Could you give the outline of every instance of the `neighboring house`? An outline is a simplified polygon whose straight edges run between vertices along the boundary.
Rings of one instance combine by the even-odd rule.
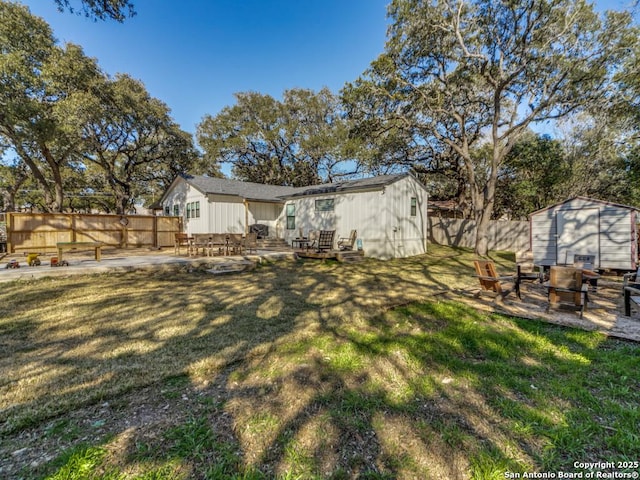
[[[428,216],[432,217],[462,219],[464,219],[464,211],[458,203],[457,199],[451,199],[447,200],[429,200]]]
[[[595,255],[594,267],[600,269],[633,270],[637,268],[637,208],[583,197],[575,197],[560,203],[553,205],[530,214],[530,224],[531,246],[535,264],[546,266],[572,264],[574,255]]]
[[[246,233],[253,224],[268,225],[270,237],[283,239],[289,243],[302,232],[306,235],[315,230],[336,230],[336,238],[348,236],[352,229],[356,229],[365,255],[380,258],[404,257],[426,253],[427,225],[427,193],[425,187],[410,174],[397,174],[308,187],[283,187],[202,176],[177,177],[159,201],[165,215],[183,216],[187,233]]]

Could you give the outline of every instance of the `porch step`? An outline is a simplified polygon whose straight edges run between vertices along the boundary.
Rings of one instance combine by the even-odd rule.
[[[364,251],[360,250],[344,250],[337,253],[337,260],[343,262],[348,263],[352,263],[361,262],[364,258]]]
[[[289,250],[290,246],[284,239],[268,238],[257,239],[257,245],[258,249],[265,250]]]
[[[235,261],[231,262],[220,263],[215,265],[211,268],[206,270],[206,272],[214,275],[218,275],[234,273],[238,273],[253,269],[256,267],[256,263],[251,261]]]

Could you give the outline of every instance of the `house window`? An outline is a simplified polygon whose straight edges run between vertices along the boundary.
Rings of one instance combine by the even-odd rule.
[[[318,211],[333,211],[334,209],[334,199],[320,199],[315,201],[315,210]]]
[[[169,216],[170,214],[170,208],[169,206],[165,206],[164,209],[164,214],[165,216]]]
[[[175,216],[179,216],[179,205],[175,204],[174,206],[173,204],[173,215]]]
[[[199,218],[200,216],[200,210],[199,201],[195,202],[191,202],[186,204],[186,215],[187,219],[192,218]]]
[[[417,198],[415,197],[411,197],[410,212],[410,214],[412,217],[417,215]]]
[[[292,230],[295,229],[295,205],[293,204],[287,204],[286,207],[286,225],[288,230]]]

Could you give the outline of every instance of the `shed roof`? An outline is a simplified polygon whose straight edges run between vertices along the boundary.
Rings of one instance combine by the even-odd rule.
[[[579,200],[611,206],[625,209],[634,210],[638,211],[637,207],[606,201],[591,198],[582,196],[575,196],[561,202],[556,203],[531,213],[529,216],[532,216],[542,212],[547,211],[554,208],[564,204],[575,200]]]

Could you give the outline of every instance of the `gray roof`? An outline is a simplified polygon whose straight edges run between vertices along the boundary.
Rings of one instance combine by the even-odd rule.
[[[579,200],[606,205],[618,208],[631,210],[640,211],[637,207],[628,205],[621,204],[592,198],[583,196],[575,196],[548,206],[533,212],[528,215],[530,216],[535,215],[542,212],[549,210],[574,200]]]
[[[381,188],[409,175],[408,173],[391,175],[384,175],[340,182],[303,187],[278,186],[255,183],[223,178],[214,178],[205,176],[189,175],[183,177],[188,183],[203,193],[210,194],[232,195],[251,200],[274,202],[281,202],[287,198],[311,195],[318,195]]]
[[[309,195],[318,195],[363,190],[367,190],[381,188],[397,181],[409,175],[408,173],[401,173],[403,174],[384,175],[340,182],[304,187],[297,189],[297,191],[288,195],[288,197],[295,197]]]
[[[232,195],[251,200],[256,200],[272,202],[282,202],[282,197],[295,193],[298,189],[294,187],[269,185],[222,178],[215,178],[204,176],[189,176],[183,177],[187,182],[203,193],[208,194]]]

